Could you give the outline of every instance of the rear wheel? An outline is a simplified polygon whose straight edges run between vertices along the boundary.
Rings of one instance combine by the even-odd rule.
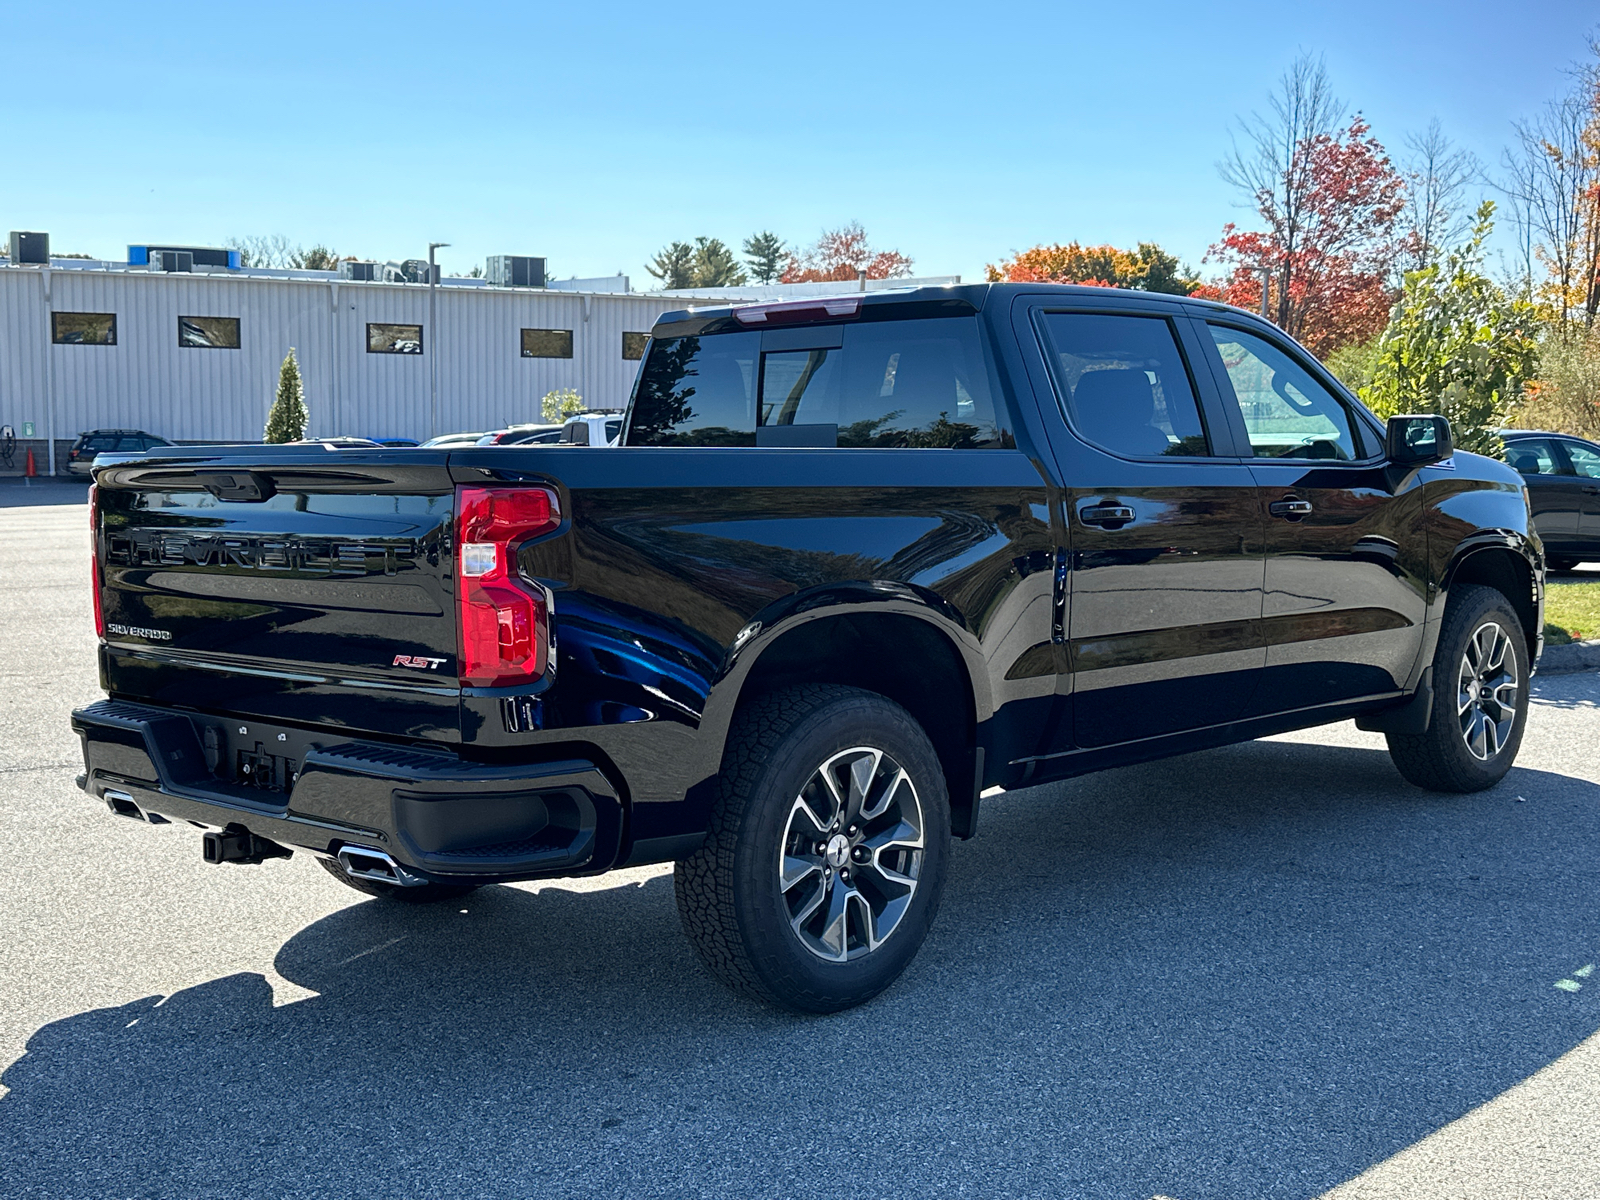
[[[731,732],[708,837],[703,849],[675,866],[675,892],[684,929],[710,970],[731,987],[774,1005],[799,1011],[832,1012],[862,1003],[886,988],[914,958],[934,919],[942,890],[949,838],[948,800],[941,765],[923,729],[899,706],[876,694],[841,686],[809,685],[760,698],[741,711]]]
[[[476,885],[454,885],[431,883],[408,887],[350,876],[339,862],[318,856],[320,865],[343,884],[365,894],[403,903],[422,904],[458,899],[478,889]]]
[[[1525,633],[1520,619],[1504,595],[1486,586],[1470,585],[1453,595],[1444,617],[1433,664],[1434,697],[1428,732],[1421,734],[1387,734],[1388,747],[1395,765],[1410,782],[1430,790],[1463,793],[1485,789],[1500,781],[1514,762],[1524,731],[1530,697]]]

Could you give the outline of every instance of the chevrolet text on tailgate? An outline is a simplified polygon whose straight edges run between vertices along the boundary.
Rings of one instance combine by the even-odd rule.
[[[202,827],[206,862],[256,863],[306,850],[346,885],[397,902],[442,900],[488,884],[672,861],[682,926],[712,972],[745,993],[797,1010],[834,1011],[872,998],[904,970],[935,920],[952,838],[975,834],[981,797],[1003,790],[1352,717],[1386,736],[1397,769],[1419,787],[1460,793],[1492,786],[1508,771],[1521,740],[1542,630],[1543,556],[1519,477],[1503,464],[1452,449],[1449,424],[1431,415],[1376,421],[1309,354],[1262,319],[1184,297],[1036,285],[986,284],[669,313],[653,329],[618,448],[331,449],[313,446],[173,447],[95,461],[94,592],[104,699],[73,714],[87,763],[81,785],[118,815]]]

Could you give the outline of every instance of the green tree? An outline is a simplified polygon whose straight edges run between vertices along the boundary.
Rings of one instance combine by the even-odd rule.
[[[264,442],[278,444],[301,440],[305,437],[309,416],[294,348],[291,347],[281,366],[276,398],[269,411],[264,433]]]
[[[784,272],[789,256],[788,247],[777,235],[769,231],[761,231],[746,239],[742,247],[752,276],[757,283],[770,284],[778,281]]]
[[[582,397],[575,389],[562,388],[548,392],[542,399],[541,408],[544,421],[551,424],[563,423],[567,418],[585,412],[585,407]]]
[[[319,243],[307,249],[297,249],[292,253],[289,264],[292,268],[323,271],[337,270],[341,258],[335,251]]]
[[[1379,339],[1371,383],[1360,392],[1364,401],[1381,417],[1406,412],[1443,414],[1451,421],[1456,444],[1466,450],[1496,454],[1501,446],[1496,434],[1537,368],[1536,309],[1526,298],[1506,295],[1483,271],[1483,245],[1493,228],[1494,202],[1482,203],[1467,240],[1430,267],[1405,274],[1403,293]]]
[[[691,287],[694,283],[695,247],[685,242],[672,242],[646,265],[646,271],[661,281],[662,289],[678,289]]]
[[[692,270],[694,287],[732,286],[741,285],[747,282],[747,275],[729,247],[717,238],[698,237],[695,241],[695,250]]]

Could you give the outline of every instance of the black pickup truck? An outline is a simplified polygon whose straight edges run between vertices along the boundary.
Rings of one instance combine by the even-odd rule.
[[[654,327],[618,448],[333,449],[321,446],[177,448],[97,459],[92,523],[100,673],[108,698],[73,714],[87,763],[81,786],[124,817],[201,827],[206,861],[252,863],[304,849],[349,886],[402,902],[455,896],[475,886],[673,860],[683,927],[715,974],[759,998],[801,1010],[832,1011],[873,997],[904,969],[935,919],[951,837],[972,837],[985,794],[1350,717],[1385,734],[1398,770],[1422,788],[1466,792],[1498,782],[1518,751],[1541,642],[1544,562],[1521,479],[1505,464],[1456,451],[1440,417],[1373,418],[1310,356],[1268,323],[1223,305],[1104,289],[993,284],[673,312]]]

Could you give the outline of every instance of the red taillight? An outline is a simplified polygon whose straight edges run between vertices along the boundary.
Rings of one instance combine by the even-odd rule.
[[[495,488],[457,487],[456,496],[457,564],[459,574],[458,607],[460,618],[459,678],[464,685],[483,687],[507,686],[538,679],[544,672],[547,658],[549,614],[543,590],[520,579],[515,560],[516,547],[528,539],[554,530],[561,524],[557,494],[543,487]]]
[[[734,309],[733,315],[741,324],[749,326],[767,326],[858,318],[861,308],[861,297],[857,295],[742,306]]]
[[[94,619],[97,636],[103,640],[105,635],[105,626],[102,602],[102,582],[100,565],[97,552],[98,528],[98,486],[91,483],[88,492],[88,503],[90,518],[91,540],[91,576]]]

